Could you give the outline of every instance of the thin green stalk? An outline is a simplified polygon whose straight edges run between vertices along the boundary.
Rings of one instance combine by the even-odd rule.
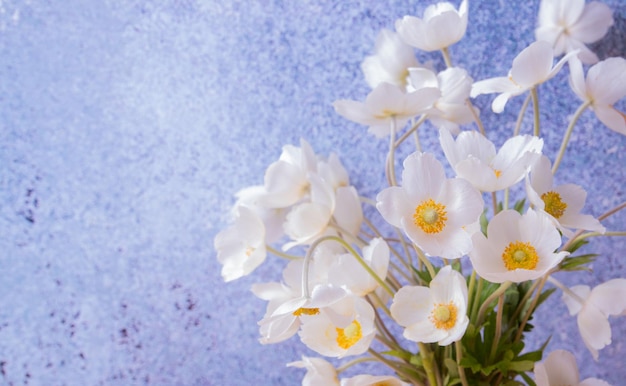
[[[467,97],[466,102],[468,107],[472,115],[474,120],[478,127],[480,132],[483,136],[486,136],[486,134],[484,126],[480,117],[476,112],[470,99],[468,98]]]
[[[477,288],[475,292],[475,297],[470,316],[471,321],[476,325],[476,322],[478,314],[478,306],[480,303],[480,299],[484,282],[484,279],[481,277],[479,277]]]
[[[422,343],[418,343],[419,347],[420,354],[422,358],[422,361],[430,386],[441,385],[438,381],[438,369],[434,361],[434,355],[426,344]]]
[[[469,386],[464,369],[464,368],[460,366],[460,364],[462,360],[463,355],[463,351],[462,340],[460,339],[455,342],[456,352],[456,362],[458,366],[459,375],[461,380],[462,386]]]
[[[377,361],[377,359],[373,357],[361,357],[356,359],[355,359],[341,366],[336,369],[337,374],[339,374],[343,372],[349,368],[355,365],[366,362]]]
[[[626,208],[626,201],[600,215],[597,219],[598,221],[602,221],[607,218],[616,213]],[[572,244],[579,240],[584,231],[579,229],[566,243],[566,244],[561,247],[561,251],[566,251]]]
[[[531,94],[529,93],[526,98],[522,106],[517,119],[514,131],[513,136],[518,136],[521,129],[521,124],[526,111],[528,106],[531,99]]]
[[[496,318],[495,335],[492,344],[490,355],[490,363],[492,363],[495,359],[496,354],[502,331],[502,321],[503,311],[504,297],[504,293],[499,295],[498,301]]]
[[[536,280],[535,280],[525,295],[522,299],[518,304],[518,306],[513,314],[510,319],[508,323],[512,325],[523,309],[525,304],[532,295],[534,291],[537,287],[540,281]]]
[[[540,121],[539,102],[536,85],[535,87],[531,88],[530,92],[533,103],[534,123],[533,135],[539,137],[540,135]]]
[[[562,160],[574,127],[576,123],[586,108],[590,106],[591,102],[587,101],[580,106],[576,111],[566,130],[559,152],[555,161],[552,168],[552,174],[555,174]]]
[[[442,55],[447,68],[448,68],[452,67],[452,63],[450,57],[448,49],[448,47],[445,47],[441,49],[441,51]]]
[[[551,276],[548,276],[547,280],[569,296],[573,298],[577,301],[582,305],[586,304],[585,303],[585,299],[581,298],[581,297],[566,286],[556,279]]]
[[[396,125],[396,121],[395,116],[392,115],[390,125],[390,140],[389,151],[387,159],[388,182],[390,186],[396,186],[397,182],[395,174],[395,141]]]
[[[417,133],[417,130],[421,125],[427,119],[427,115],[422,115],[412,126],[412,127],[396,140],[394,146],[397,148],[402,143],[413,133]]]
[[[414,245],[414,248],[419,258],[423,263],[426,267],[432,279],[433,278],[434,278],[436,274],[434,268],[429,260],[422,250],[418,247]]]
[[[484,321],[485,314],[487,310],[491,303],[507,290],[512,283],[513,282],[508,281],[501,283],[497,290],[494,291],[485,301],[481,306],[478,313],[477,326],[480,326]]]
[[[424,386],[423,382],[419,379],[417,379],[410,373],[406,371],[402,368],[401,364],[386,358],[374,350],[370,348],[367,352],[382,363],[388,366],[394,371],[405,378],[411,381],[415,385],[420,386]]]
[[[538,287],[536,293],[530,306],[527,310],[518,329],[514,342],[518,342],[521,338],[526,324],[534,311],[538,301],[548,277],[549,277],[549,273],[542,277],[539,281]]]
[[[272,247],[271,246],[266,244],[266,250],[275,255],[279,257],[284,258],[290,260],[296,260],[301,259],[301,257],[285,253]]]

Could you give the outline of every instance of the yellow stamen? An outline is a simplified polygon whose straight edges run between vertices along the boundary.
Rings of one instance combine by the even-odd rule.
[[[559,193],[553,191],[549,191],[541,195],[541,198],[544,202],[544,210],[555,218],[558,219],[563,215],[567,207],[567,203],[563,202]]]
[[[336,342],[340,347],[344,349],[348,349],[358,342],[362,337],[361,324],[356,320],[355,320],[345,328],[336,328],[337,336]]]
[[[502,171],[497,169],[493,169],[494,175],[495,173],[496,178],[500,178],[501,174],[502,176]]]
[[[416,207],[413,217],[415,225],[421,228],[425,233],[432,234],[441,232],[445,227],[447,219],[447,213],[445,205],[438,203],[431,199],[428,199]]]
[[[507,246],[502,254],[502,258],[507,269],[507,270],[522,269],[532,270],[536,268],[539,258],[535,248],[528,242],[515,241],[517,242],[512,242]]]
[[[319,308],[300,308],[293,312],[294,317],[295,316],[308,315],[316,315],[320,313]]]
[[[449,330],[455,326],[458,311],[456,306],[451,302],[447,304],[437,304],[431,313],[430,318],[431,322],[439,329]]]

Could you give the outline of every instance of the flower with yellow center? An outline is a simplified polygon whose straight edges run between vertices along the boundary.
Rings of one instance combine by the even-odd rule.
[[[342,357],[350,355],[358,355],[367,351],[376,333],[374,322],[375,315],[372,306],[362,297],[351,295],[329,306],[326,311],[314,317],[303,319],[299,334],[303,343],[313,350],[322,355],[330,357]]]
[[[537,279],[559,263],[569,252],[554,252],[561,244],[561,236],[548,217],[530,209],[523,215],[514,210],[505,210],[497,214],[488,224],[486,237],[480,232],[475,233],[472,238],[474,248],[469,254],[473,266],[478,275],[491,282],[500,283],[507,281],[518,283],[524,281]]]
[[[404,169],[402,175],[402,186],[396,186],[385,189],[377,197],[377,208],[387,222],[404,230],[408,237],[428,255],[455,259],[469,252],[472,247],[470,234],[464,229],[469,225],[476,223],[483,209],[483,201],[480,192],[467,181],[461,178],[447,179],[443,167],[432,154],[416,152],[408,156],[404,163]]]
[[[543,155],[532,168],[529,178],[526,179],[526,192],[531,205],[537,210],[546,214],[565,236],[570,237],[575,233],[570,229],[581,229],[603,233],[606,229],[593,216],[580,213],[585,203],[586,193],[584,189],[577,185],[573,184],[566,184],[555,186],[553,183],[553,175],[551,169],[551,161]]]
[[[441,345],[447,345],[462,338],[469,322],[467,315],[467,288],[465,280],[459,272],[452,270],[450,266],[445,266],[437,274],[428,287],[420,286],[406,286],[401,288],[394,297],[390,310],[392,316],[397,323],[404,327],[404,337],[415,342],[430,343],[437,342]]]

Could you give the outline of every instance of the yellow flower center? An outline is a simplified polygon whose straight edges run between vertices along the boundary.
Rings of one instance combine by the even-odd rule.
[[[544,210],[555,218],[558,219],[563,215],[567,207],[567,203],[563,202],[559,193],[553,191],[549,191],[541,195],[541,199],[543,200],[544,204]]]
[[[439,329],[449,330],[454,327],[457,317],[457,308],[451,301],[447,304],[437,304],[432,311],[430,317],[431,322]]]
[[[535,248],[528,242],[515,241],[517,242],[512,242],[507,246],[502,254],[502,258],[507,269],[507,270],[522,269],[532,270],[536,267],[539,259]]]
[[[293,312],[294,317],[295,316],[308,315],[316,315],[320,313],[319,308],[300,308]]]
[[[348,349],[358,342],[362,337],[361,324],[356,320],[355,320],[345,328],[336,328],[337,336],[336,342],[340,347],[344,349]]]
[[[428,199],[416,207],[413,217],[415,225],[421,228],[425,233],[432,234],[441,232],[445,227],[447,219],[447,213],[445,205],[438,203],[431,199]]]
[[[502,171],[497,169],[492,168],[493,171],[496,177],[496,178],[500,178],[501,174],[502,176]]]

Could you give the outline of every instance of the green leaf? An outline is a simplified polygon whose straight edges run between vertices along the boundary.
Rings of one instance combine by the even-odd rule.
[[[487,210],[485,209],[481,215],[479,221],[482,233],[486,236],[487,236],[487,230],[488,222],[489,222],[486,216]]]
[[[534,367],[535,362],[526,360],[521,360],[523,361],[513,361],[509,363],[509,370],[511,370],[519,373],[532,370]]]
[[[589,241],[586,239],[580,239],[571,244],[567,250],[568,251],[571,253],[575,252],[577,250],[584,245],[586,245]]]
[[[450,377],[455,378],[459,377],[458,365],[457,364],[453,359],[449,358],[445,358],[444,360],[444,364],[448,370]]]
[[[515,210],[521,214],[524,214],[521,212],[523,212],[525,205],[525,198],[522,199],[517,201],[514,206],[513,209]]]
[[[586,254],[584,255],[567,257],[561,261],[559,265],[559,269],[563,271],[583,271],[581,270],[592,271],[587,265],[593,263],[598,255],[596,254]]]
[[[390,351],[381,352],[381,354],[386,355],[392,356],[408,361],[411,359],[412,356],[413,355],[405,351],[389,350]]]
[[[537,386],[533,379],[529,377],[526,373],[523,372],[518,374],[525,380],[528,385],[529,386]]]

